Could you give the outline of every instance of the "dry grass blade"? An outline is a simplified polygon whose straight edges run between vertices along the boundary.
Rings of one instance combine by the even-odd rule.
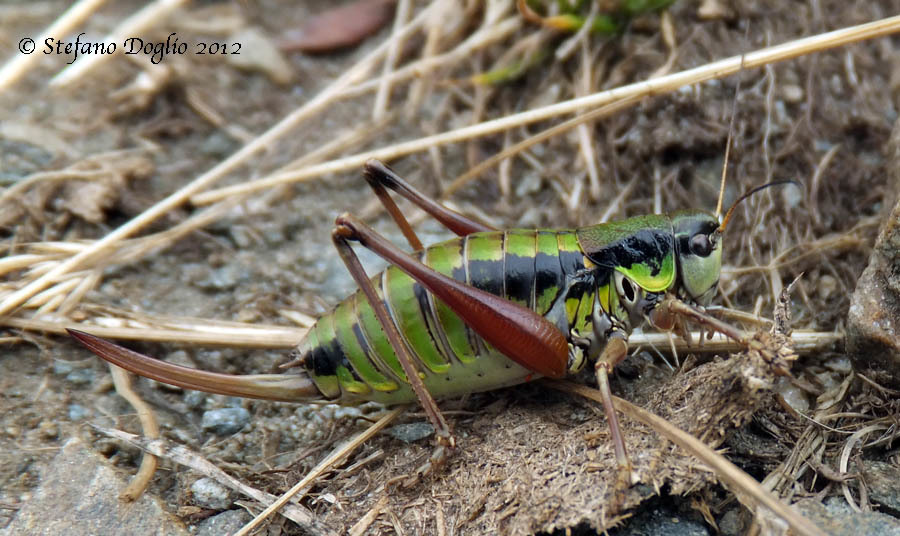
[[[154,412],[140,397],[133,389],[130,373],[110,363],[109,367],[117,393],[124,398],[135,409],[141,424],[144,436],[151,440],[159,438],[159,426]],[[119,495],[125,502],[132,502],[138,499],[148,487],[157,467],[157,457],[147,452],[143,457],[138,471],[124,491]]]
[[[671,345],[677,353],[711,353],[732,352],[740,350],[744,346],[719,333],[714,333],[709,339],[699,331],[689,332],[689,339],[693,341],[702,341],[698,344],[690,344],[680,338],[671,339]],[[795,330],[791,335],[791,343],[795,351],[801,355],[822,352],[844,338],[843,333],[835,332],[822,332],[803,330]],[[630,336],[628,342],[630,348],[645,346],[655,347],[665,352],[670,346],[670,339],[667,333],[637,333]]]
[[[632,418],[649,426],[669,440],[686,450],[711,467],[721,481],[748,497],[752,498],[755,506],[764,506],[784,519],[796,533],[808,536],[825,536],[824,532],[794,510],[781,502],[767,491],[757,482],[738,467],[694,437],[673,426],[665,420],[623,399],[613,396],[614,402],[617,410]],[[578,394],[597,402],[601,401],[599,391],[580,385],[567,382],[546,382],[553,388]]]
[[[352,526],[348,533],[351,536],[361,536],[366,532],[369,527],[381,513],[388,501],[388,498],[385,494],[369,511]]]
[[[76,328],[86,330],[99,337],[123,340],[135,340],[200,344],[216,346],[238,346],[260,348],[292,348],[303,336],[307,329],[252,324],[230,323],[220,324],[201,319],[191,319],[195,324],[169,328],[153,327],[145,324],[136,326],[122,325],[131,322],[125,319],[108,319],[110,326],[103,326],[91,324],[76,324],[68,320],[54,321],[1,317],[0,325],[33,331],[39,331],[64,335],[66,328]]]
[[[841,451],[839,463],[839,474],[843,476],[848,474],[850,456],[854,447],[862,438],[871,433],[888,429],[894,423],[888,424],[880,423],[882,424],[873,424],[865,427],[855,432],[847,439]],[[842,491],[848,503],[854,511],[859,512],[863,510],[853,497],[846,480],[841,482]]]
[[[372,117],[373,121],[378,121],[382,119],[386,116],[388,109],[388,102],[392,86],[388,76],[394,68],[401,48],[404,43],[402,39],[390,39],[390,47],[386,54],[381,78],[381,82],[376,93]],[[395,33],[401,31],[410,13],[412,3],[408,0],[399,0],[396,11],[394,30]]]

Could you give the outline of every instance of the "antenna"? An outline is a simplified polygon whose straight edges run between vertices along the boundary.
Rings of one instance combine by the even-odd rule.
[[[740,203],[753,194],[769,187],[787,184],[793,184],[798,187],[802,187],[798,181],[792,180],[781,180],[771,182],[754,187],[740,196],[731,206],[726,213],[720,225],[717,229],[717,232],[723,233],[735,209]]]

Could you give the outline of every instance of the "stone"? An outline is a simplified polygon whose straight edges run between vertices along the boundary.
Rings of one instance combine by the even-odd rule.
[[[253,518],[243,509],[238,510],[228,510],[204,520],[197,525],[195,536],[219,536],[227,534],[234,534]]]
[[[188,536],[187,530],[178,520],[170,515],[158,501],[145,493],[134,502],[126,503],[118,498],[127,485],[126,480],[104,459],[90,450],[78,437],[68,440],[45,473],[41,477],[41,484],[24,504],[10,524],[0,532],[0,536],[40,536],[50,534],[64,534],[68,536],[85,536],[101,534],[128,534]]]
[[[228,435],[236,433],[243,429],[250,421],[250,414],[245,408],[235,408],[223,408],[211,410],[204,412],[201,422],[201,427],[205,430],[210,431],[217,435]]]
[[[832,536],[859,536],[863,535],[900,536],[900,520],[884,513],[876,512],[854,512],[842,497],[830,497],[823,503],[810,499],[801,500],[793,505],[798,511],[826,533]]]
[[[900,202],[897,203],[882,226],[868,265],[861,276],[851,299],[846,337],[847,347],[856,368],[861,371],[876,370],[876,378],[882,378],[895,386],[900,386]],[[889,155],[890,162],[889,169],[893,169],[895,190],[900,190],[900,122],[898,120],[891,137]]]
[[[201,507],[214,510],[224,510],[230,507],[233,502],[233,496],[229,489],[220,483],[210,478],[200,478],[191,485],[191,490],[194,504]]]
[[[612,536],[709,536],[710,531],[703,523],[685,518],[685,516],[669,508],[653,508],[655,509],[639,512],[626,522],[622,528],[607,531]]]
[[[430,436],[434,434],[434,429],[432,425],[426,422],[417,422],[397,425],[389,428],[385,433],[396,439],[406,442],[415,442]]]
[[[900,467],[886,462],[868,461],[863,462],[863,474],[869,493],[870,500],[878,503],[895,513],[900,511],[900,475]]]

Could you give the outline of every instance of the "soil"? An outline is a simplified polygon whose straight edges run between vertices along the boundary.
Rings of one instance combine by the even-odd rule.
[[[780,290],[798,277],[792,310],[794,328],[840,331],[881,220],[896,198],[896,185],[888,184],[886,145],[897,115],[900,63],[895,36],[798,58],[642,101],[638,106],[533,147],[504,171],[492,170],[451,197],[449,203],[498,227],[570,227],[653,212],[690,208],[714,210],[732,111],[736,110],[726,201],[756,184],[789,178],[803,186],[767,190],[744,203],[728,229],[718,303],[769,317]],[[190,53],[164,57],[165,82],[147,93],[123,91],[143,73],[138,64],[116,56],[66,90],[46,85],[65,62],[49,54],[0,97],[0,186],[9,187],[40,171],[100,171],[97,180],[79,180],[77,174],[39,183],[0,211],[0,239],[7,255],[24,253],[32,242],[97,240],[218,163],[315,95],[390,35],[389,27],[353,48],[322,55],[285,54],[293,81],[284,84],[270,71],[240,69],[220,57]],[[402,244],[402,235],[376,207],[359,170],[254,194],[202,229],[135,262],[108,261],[99,283],[68,316],[73,323],[95,315],[98,306],[143,313],[292,325],[279,311],[287,309],[315,316],[326,311],[355,288],[330,242],[333,218],[345,210],[366,216],[376,229]],[[627,512],[607,502],[610,450],[605,420],[595,406],[538,385],[527,385],[444,403],[461,446],[440,474],[391,494],[369,533],[391,532],[396,524],[410,533],[476,533],[495,531],[519,534],[574,528],[603,529]],[[527,24],[501,42],[485,46],[431,74],[422,101],[411,101],[405,84],[391,93],[388,120],[375,126],[372,94],[337,102],[230,174],[222,184],[236,184],[265,175],[356,128],[375,133],[343,151],[351,154],[584,95],[583,58],[590,58],[589,92],[647,79],[670,57],[656,13],[640,17],[622,35],[589,38],[565,59],[543,59],[505,83],[483,88],[467,80],[494,67],[506,51],[542,31]],[[133,471],[141,453],[96,433],[89,424],[140,431],[132,409],[112,391],[106,366],[65,337],[9,328],[0,361],[0,506],[25,503],[63,441],[77,434],[123,470]],[[358,410],[201,396],[141,380],[138,388],[160,417],[164,437],[189,446],[232,474],[276,494],[290,487],[337,444],[365,426]],[[782,2],[763,0],[721,4],[725,15],[704,20],[693,2],[678,2],[669,9],[677,50],[670,73],[802,37],[900,13],[899,0]],[[429,440],[407,443],[385,434],[366,444],[343,468],[368,460],[351,472],[339,471],[318,482],[304,501],[325,523],[344,533],[379,502],[383,480],[416,468],[432,451]],[[175,31],[186,43],[226,41],[252,27],[274,40],[331,4],[261,1],[192,4],[145,34],[156,41]],[[628,446],[647,478],[626,501],[631,507],[657,492],[688,495],[718,521],[735,506],[710,473],[641,426],[625,424]],[[721,437],[743,469],[762,479],[788,454],[807,423],[768,396]],[[395,171],[436,198],[461,173],[506,146],[552,125],[547,122],[391,161]],[[131,342],[138,351],[162,358],[185,359],[198,368],[236,374],[274,372],[287,352]],[[612,382],[614,393],[666,413],[652,397],[690,379],[692,364],[673,373],[659,356],[645,352],[628,359]],[[11,52],[23,35],[38,36],[69,2],[0,5],[0,43]],[[851,375],[841,348],[800,359],[793,373],[813,387],[802,396],[809,403]],[[176,511],[190,505],[191,472],[166,462],[150,488]],[[204,410],[238,404],[252,412],[252,425],[228,437],[217,437],[199,427]],[[98,40],[144,3],[115,1],[85,22],[87,38]],[[460,23],[441,46],[450,51],[479,27],[481,8],[458,6]],[[848,407],[885,411],[865,382],[854,380]],[[581,146],[586,136],[596,158],[601,194],[592,200]],[[166,229],[202,209],[186,205],[154,223],[144,234]],[[418,226],[426,244],[451,236],[431,221]],[[423,45],[419,36],[399,52],[399,62],[415,61]],[[807,476],[799,494],[813,496],[826,485]],[[550,58],[567,36],[540,39]],[[4,285],[29,276],[24,270],[5,274]],[[893,453],[882,448],[866,454],[887,460]],[[376,260],[363,257],[370,271],[380,269]],[[681,515],[699,517],[700,506]],[[15,313],[30,318],[34,308]]]

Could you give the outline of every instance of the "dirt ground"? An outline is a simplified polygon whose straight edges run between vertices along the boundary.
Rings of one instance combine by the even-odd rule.
[[[653,212],[692,208],[714,211],[732,108],[736,109],[726,202],[753,185],[787,178],[803,184],[757,194],[739,209],[727,233],[718,304],[769,317],[780,290],[800,275],[792,305],[794,328],[841,332],[856,280],[864,268],[881,219],[896,199],[897,186],[889,184],[885,152],[897,113],[900,58],[894,36],[803,57],[646,99],[629,109],[541,143],[451,195],[449,203],[498,227],[570,227]],[[160,82],[143,91],[147,67],[123,57],[112,58],[68,88],[50,89],[47,82],[68,60],[47,54],[15,85],[0,91],[0,187],[35,181],[0,205],[0,238],[5,256],[54,250],[52,244],[99,239],[217,164],[321,91],[390,36],[390,24],[358,46],[320,56],[285,51],[286,71],[255,57],[249,70],[221,57],[189,53],[164,57]],[[639,17],[621,35],[589,36],[571,45],[571,37],[526,24],[421,76],[420,99],[409,82],[394,85],[384,119],[373,119],[374,91],[338,101],[228,174],[220,186],[256,179],[354,131],[357,135],[327,157],[355,154],[646,79],[806,36],[900,14],[900,1],[720,2],[721,15],[707,16],[697,2],[676,1],[664,20],[657,12]],[[439,476],[386,495],[380,484],[419,465],[432,449],[429,440],[406,443],[386,434],[367,443],[339,470],[318,482],[303,502],[329,526],[343,533],[374,508],[380,512],[369,533],[525,533],[573,528],[603,529],[628,511],[610,504],[608,431],[600,407],[535,384],[444,403],[461,446]],[[343,210],[366,216],[376,228],[401,244],[402,236],[377,209],[358,169],[254,193],[201,229],[138,260],[107,259],[96,286],[64,317],[72,324],[96,317],[101,310],[292,325],[282,309],[320,315],[355,288],[330,242],[331,223]],[[79,434],[122,470],[134,471],[141,453],[92,431],[88,423],[140,431],[132,409],[112,391],[107,366],[65,337],[9,327],[0,332],[0,523],[27,499],[65,438]],[[139,391],[156,409],[166,438],[189,446],[232,474],[276,494],[290,487],[337,444],[365,426],[354,411],[193,394],[140,381]],[[644,479],[625,499],[629,508],[658,493],[689,496],[678,515],[720,522],[737,504],[704,467],[641,426],[625,422],[628,446]],[[139,35],[159,41],[174,31],[184,42],[245,42],[248,29],[273,42],[331,4],[264,1],[192,3]],[[707,439],[753,476],[762,480],[787,458],[810,424],[769,394],[735,391],[734,400],[715,401],[742,416]],[[459,174],[504,148],[557,123],[548,121],[420,152],[389,162],[403,177],[437,198]],[[808,389],[781,392],[812,415],[829,393],[846,383],[840,408],[872,419],[897,411],[868,384],[855,378],[839,345],[796,362],[793,372]],[[675,419],[679,401],[660,397],[692,382],[709,383],[695,358],[674,373],[656,353],[646,351],[629,358],[612,381],[615,394]],[[287,359],[285,351],[131,342],[135,350],[230,374],[272,372]],[[40,34],[69,3],[49,2],[0,4],[0,56],[11,59],[22,36]],[[166,461],[150,489],[190,523],[215,513],[194,508],[188,488],[197,476]],[[485,13],[479,2],[458,3],[447,23],[437,52],[451,52],[478,30]],[[251,412],[252,425],[233,435],[219,437],[199,427],[204,410],[238,404]],[[141,2],[114,2],[84,23],[87,38],[98,40],[141,6]],[[781,482],[774,491],[793,499],[840,494],[840,488],[808,471],[795,483]],[[503,66],[521,50],[531,63],[521,74],[493,85],[473,84],[471,77]],[[169,229],[202,209],[187,204],[152,223],[143,235]],[[415,61],[427,46],[419,33],[397,50],[397,66]],[[3,273],[3,293],[29,277],[28,266]],[[420,225],[426,243],[450,236],[431,221]],[[833,468],[840,445],[834,436],[818,461]],[[600,194],[592,198],[586,150],[592,155]],[[887,460],[897,452],[881,447],[865,451],[865,459]],[[751,400],[761,409],[754,416],[731,407]],[[25,307],[7,318],[33,318],[36,307]],[[705,401],[683,396],[690,411],[700,411]],[[676,51],[661,37],[670,23]],[[516,15],[511,2],[503,19]],[[290,82],[273,80],[287,71]]]

